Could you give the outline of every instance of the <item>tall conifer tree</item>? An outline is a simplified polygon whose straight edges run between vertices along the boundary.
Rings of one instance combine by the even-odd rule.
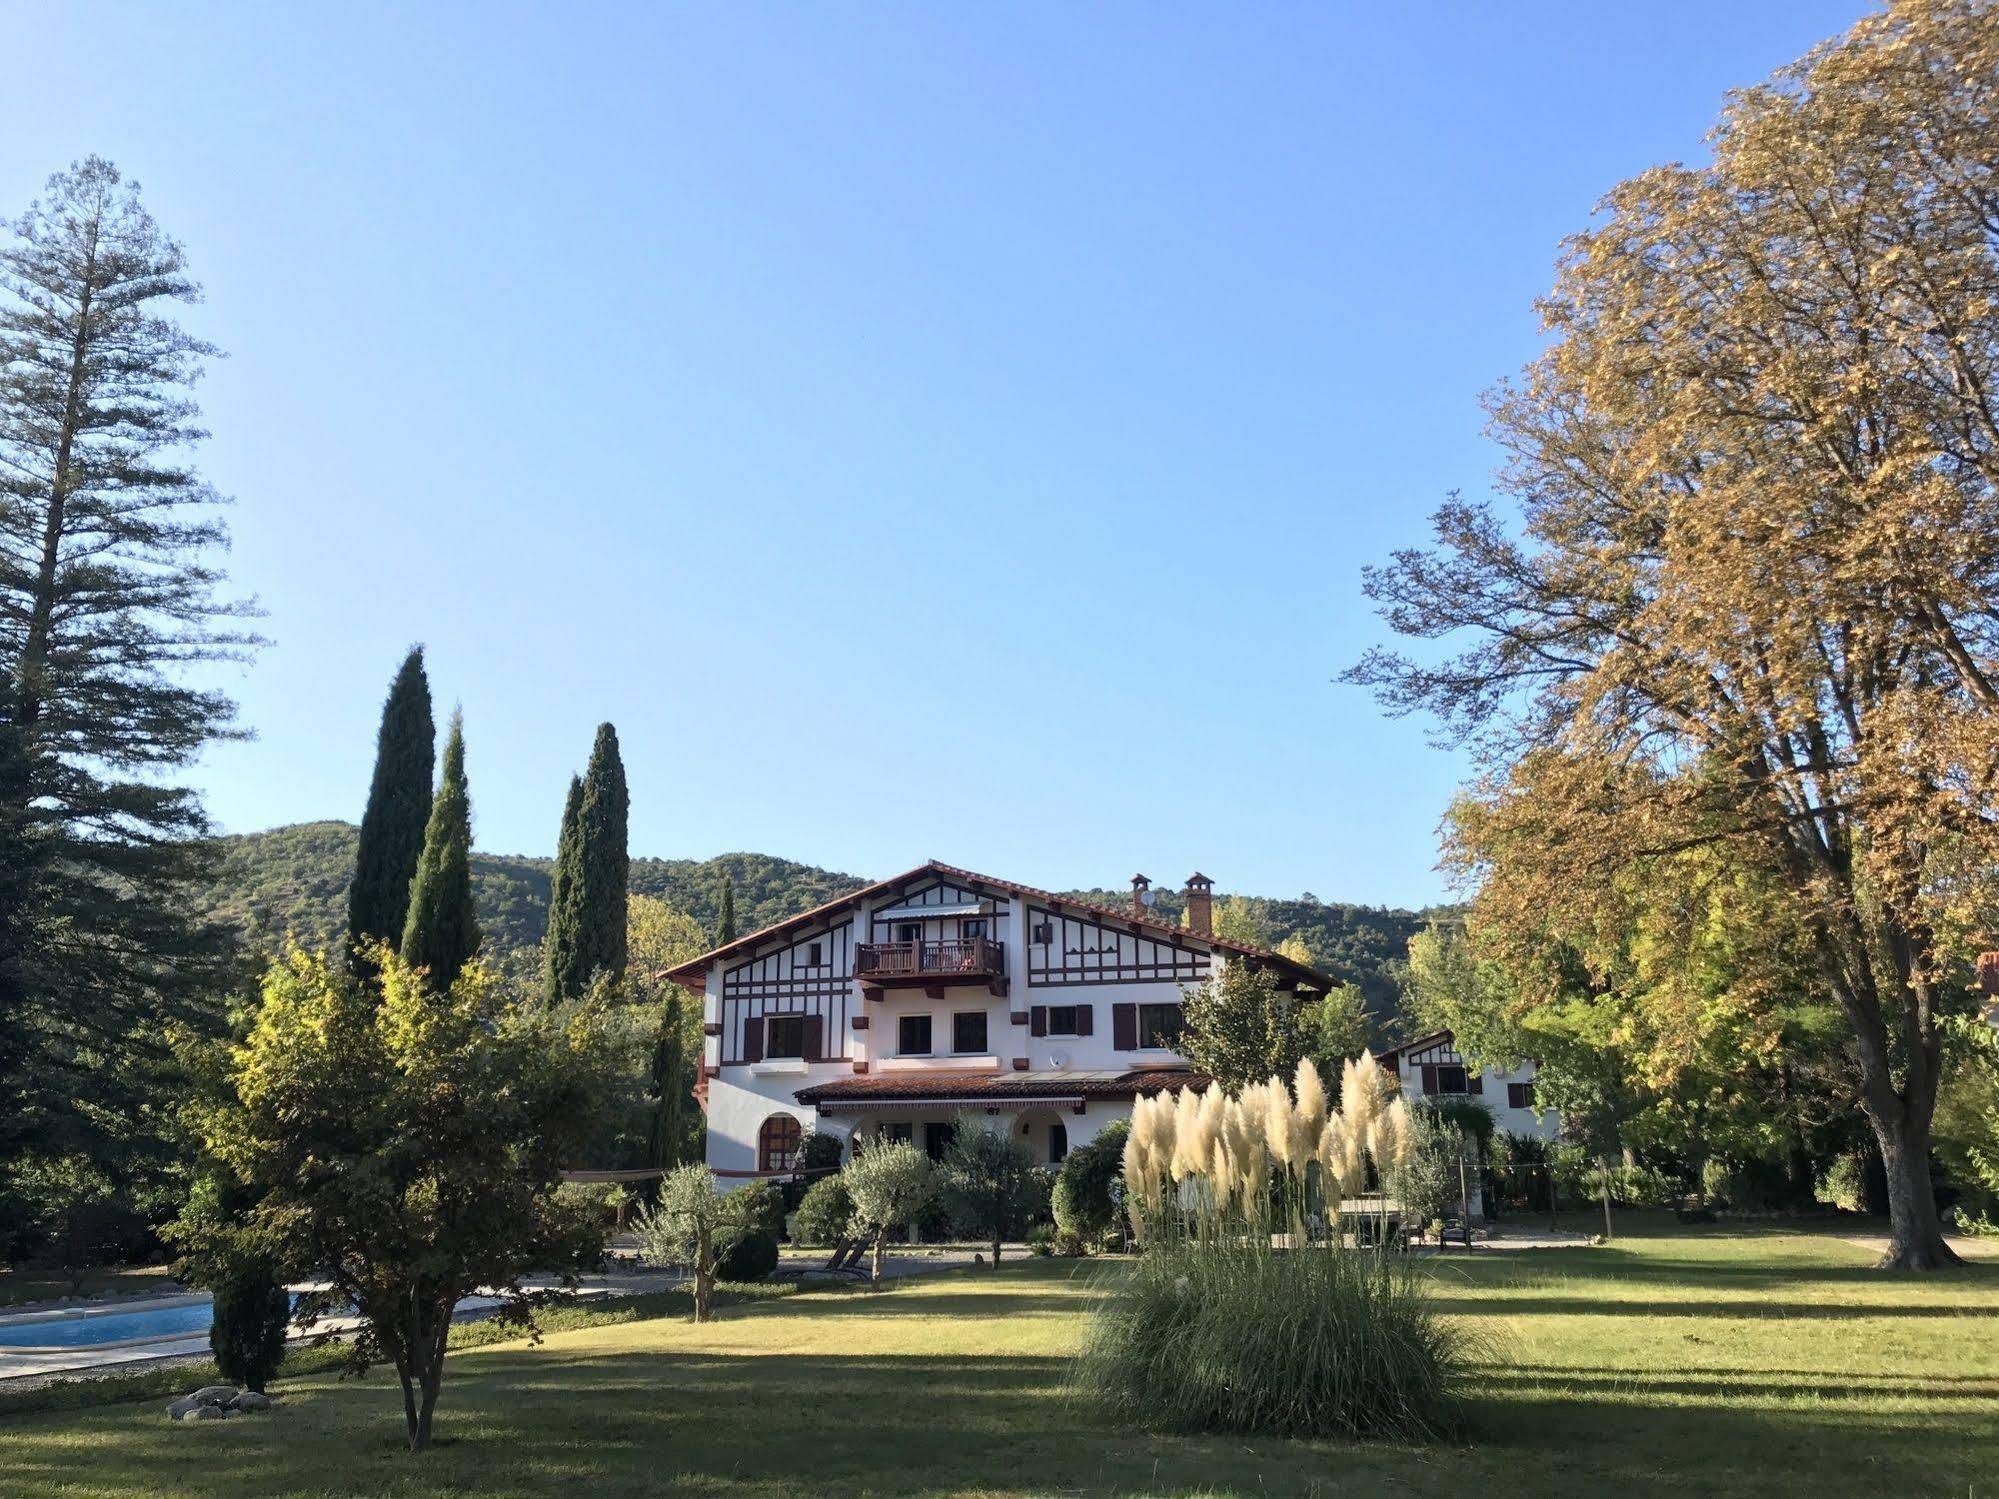
[[[138,1115],[168,1020],[212,1027],[228,946],[222,929],[201,919],[189,893],[213,863],[200,799],[173,780],[215,739],[233,735],[233,706],[223,693],[186,684],[188,664],[239,657],[257,642],[234,625],[247,611],[220,598],[218,497],[188,459],[203,434],[190,390],[212,348],[173,321],[172,305],[200,299],[180,247],[164,234],[111,163],[92,157],[57,175],[0,240],[0,666],[12,676],[17,778],[7,818],[37,853],[33,918],[17,925],[22,1057],[15,1079],[29,1084],[37,1139],[116,1149],[105,1132]]]
[[[425,834],[423,850],[411,889],[401,951],[405,963],[428,970],[433,987],[447,988],[477,951],[481,938],[475,915],[470,876],[471,826],[461,715],[454,713],[443,757],[442,771]]]
[[[543,945],[545,994],[552,1004],[565,998],[565,982],[575,960],[575,903],[572,893],[580,878],[581,845],[580,816],[583,792],[582,777],[573,775],[566,796],[551,881],[550,908]]]
[[[600,972],[616,983],[623,980],[628,958],[628,793],[615,728],[607,723],[600,725],[576,803],[573,821],[565,814],[565,834],[556,866],[563,887],[553,895],[546,966],[552,999],[579,998]]]
[[[736,935],[736,923],[733,876],[725,875],[715,935],[715,945],[719,947],[734,942]]]
[[[405,929],[410,889],[422,852],[432,805],[432,779],[435,751],[432,701],[421,646],[412,647],[394,680],[383,708],[372,783],[360,827],[355,874],[349,890],[348,929],[351,942],[399,942]]]

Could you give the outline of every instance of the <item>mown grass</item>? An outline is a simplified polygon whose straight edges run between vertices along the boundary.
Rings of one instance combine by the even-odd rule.
[[[442,1445],[421,1459],[402,1452],[400,1410],[386,1378],[341,1382],[325,1372],[283,1382],[284,1407],[269,1417],[175,1427],[151,1403],[0,1418],[0,1491],[12,1495],[712,1495],[733,1496],[1145,1494],[1453,1494],[1478,1490],[1561,1495],[1987,1495],[1999,1470],[1999,1264],[1919,1279],[1874,1274],[1866,1251],[1827,1235],[1719,1230],[1621,1239],[1607,1247],[1427,1262],[1440,1302],[1489,1348],[1468,1393],[1469,1440],[1450,1446],[1159,1436],[1118,1430],[1062,1390],[1107,1266],[1044,1261],[732,1309],[706,1328],[675,1320],[633,1320],[554,1331],[539,1348],[499,1343],[452,1356],[439,1418]]]

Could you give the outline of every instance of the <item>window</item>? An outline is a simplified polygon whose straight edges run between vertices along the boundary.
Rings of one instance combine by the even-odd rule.
[[[759,1169],[764,1172],[788,1172],[797,1169],[802,1130],[798,1120],[790,1115],[780,1114],[769,1117],[760,1128],[758,1137]]]
[[[1530,1109],[1535,1107],[1535,1089],[1532,1081],[1511,1083],[1507,1085],[1507,1100],[1509,1108],[1520,1109]]]
[[[984,1054],[988,1048],[987,1016],[984,1011],[955,1013],[953,1017],[953,1052],[960,1054]]]
[[[1077,1006],[1050,1006],[1047,1012],[1047,1030],[1049,1035],[1073,1036],[1077,1034]]]
[[[931,1055],[932,1049],[932,1017],[926,1014],[900,1016],[898,1034],[898,1051],[900,1055],[911,1056]]]
[[[1177,1004],[1141,1004],[1138,1008],[1138,1048],[1143,1049],[1173,1050],[1177,1047],[1183,1029],[1183,1008]]]
[[[922,924],[918,922],[904,922],[897,926],[897,940],[906,943],[916,943],[921,941],[923,935]]]
[[[1421,1068],[1422,1090],[1426,1096],[1463,1094],[1469,1091],[1466,1070],[1462,1065],[1446,1064],[1423,1064]]]
[[[948,1122],[931,1122],[924,1125],[924,1149],[933,1161],[942,1161],[956,1135],[956,1126]]]
[[[913,1125],[908,1122],[886,1122],[877,1127],[877,1138],[886,1143],[910,1143],[913,1139]]]
[[[823,945],[819,942],[814,942],[809,945],[806,961],[806,966],[817,968],[823,965]]]
[[[769,1016],[767,1023],[765,1054],[770,1058],[803,1058],[805,1054],[806,1017],[799,1015]]]
[[[1051,1125],[1049,1131],[1049,1165],[1059,1165],[1065,1158],[1068,1152],[1066,1126],[1059,1122]]]
[[[962,920],[960,924],[960,935],[962,940],[969,941],[985,938],[988,934],[986,921],[982,918]]]
[[[1031,941],[1036,944],[1045,945],[1051,944],[1053,940],[1053,923],[1049,921],[1040,921],[1033,926],[1031,934]]]

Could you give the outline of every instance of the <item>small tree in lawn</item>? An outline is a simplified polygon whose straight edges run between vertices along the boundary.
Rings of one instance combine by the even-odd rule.
[[[1029,1205],[1035,1161],[1029,1147],[1005,1128],[991,1129],[975,1116],[961,1115],[942,1167],[943,1196],[954,1223],[991,1239],[993,1270],[998,1269],[1005,1230]]]
[[[734,1247],[754,1226],[742,1193],[723,1195],[713,1174],[703,1165],[688,1164],[671,1171],[663,1180],[655,1205],[640,1217],[637,1230],[648,1259],[688,1269],[693,1283],[693,1319],[697,1324],[708,1321],[718,1269]]]
[[[281,1272],[321,1277],[326,1289],[300,1298],[301,1322],[350,1305],[362,1321],[346,1351],[356,1372],[385,1359],[398,1371],[411,1451],[429,1446],[450,1322],[460,1298],[479,1290],[500,1297],[499,1319],[532,1329],[532,1310],[555,1293],[527,1291],[521,1280],[530,1271],[557,1272],[565,1282],[602,1256],[602,1219],[558,1196],[561,1174],[593,1127],[595,1102],[611,1084],[603,1017],[587,1009],[562,1022],[541,1006],[512,1000],[492,970],[474,960],[443,988],[383,944],[368,954],[380,986],[363,985],[342,962],[292,949],[264,975],[261,1007],[247,1037],[228,1051],[226,1100],[195,1105],[194,1119],[206,1149],[257,1197],[244,1225]]]
[[[260,1395],[284,1359],[291,1312],[290,1293],[267,1261],[260,1259],[245,1262],[235,1273],[214,1285],[210,1345],[222,1377]]]
[[[853,1205],[852,1225],[872,1239],[871,1281],[880,1281],[884,1248],[889,1231],[912,1221],[938,1190],[938,1173],[929,1157],[909,1142],[878,1143],[857,1154],[842,1171]]]

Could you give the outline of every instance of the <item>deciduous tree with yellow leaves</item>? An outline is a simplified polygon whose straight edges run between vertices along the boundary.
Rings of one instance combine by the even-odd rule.
[[[1491,400],[1492,432],[1510,456],[1500,484],[1518,514],[1453,498],[1435,517],[1436,547],[1399,553],[1366,582],[1394,629],[1422,639],[1472,638],[1441,663],[1373,651],[1350,673],[1395,712],[1432,711],[1449,739],[1474,746],[1485,772],[1454,832],[1454,855],[1477,885],[1479,919],[1512,944],[1529,1004],[1537,943],[1589,953],[1591,935],[1624,927],[1633,880],[1689,849],[1717,849],[1716,869],[1751,872],[1773,895],[1760,918],[1794,938],[1846,1022],[1866,1110],[1888,1170],[1894,1267],[1951,1264],[1931,1193],[1928,1153],[1944,1016],[1962,1001],[1964,961],[1993,936],[1999,829],[1999,13],[1988,0],[1900,0],[1762,84],[1729,98],[1705,165],[1657,167],[1613,189],[1594,228],[1569,242],[1545,308],[1547,351]]]

